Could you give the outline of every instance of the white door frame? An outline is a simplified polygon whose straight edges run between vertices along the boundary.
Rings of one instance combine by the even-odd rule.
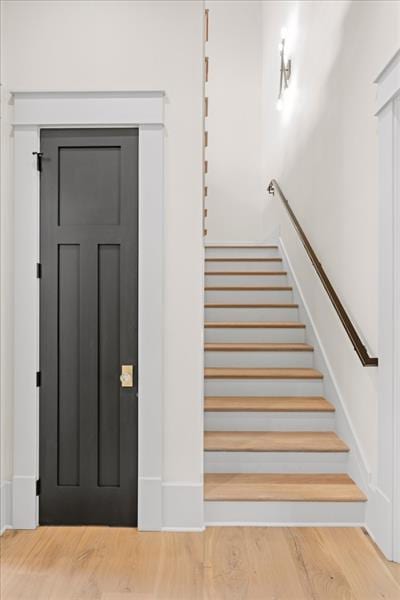
[[[36,275],[36,264],[39,260],[39,208],[40,202],[39,177],[33,152],[40,151],[40,132],[42,128],[139,127],[139,291],[138,315],[139,331],[139,384],[138,399],[139,407],[138,430],[139,440],[138,525],[141,530],[162,530],[162,424],[163,402],[163,333],[164,177],[164,92],[32,92],[16,91],[11,94],[13,106],[14,162],[14,350],[14,458],[13,495],[13,527],[30,529],[38,526],[38,498],[36,494],[36,481],[38,477],[39,435],[38,421],[39,395],[36,386],[36,373],[39,369],[39,285]]]
[[[377,106],[379,149],[379,195],[380,235],[379,268],[380,272],[379,293],[379,330],[380,334],[379,349],[378,438],[377,501],[372,532],[382,550],[389,559],[400,562],[400,308],[400,49],[384,68],[376,79],[377,87]]]

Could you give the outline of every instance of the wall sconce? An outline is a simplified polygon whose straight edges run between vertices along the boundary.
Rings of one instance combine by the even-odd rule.
[[[281,35],[281,41],[279,45],[280,55],[280,78],[279,93],[277,102],[276,107],[278,111],[282,110],[283,106],[283,96],[285,91],[288,87],[288,83],[290,79],[291,75],[291,59],[285,59],[285,44],[286,30],[282,28]]]

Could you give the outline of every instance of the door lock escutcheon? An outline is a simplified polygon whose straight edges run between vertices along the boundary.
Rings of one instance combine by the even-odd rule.
[[[133,365],[121,365],[121,373],[120,377],[121,387],[125,388],[129,387],[133,387],[133,379],[134,369]]]

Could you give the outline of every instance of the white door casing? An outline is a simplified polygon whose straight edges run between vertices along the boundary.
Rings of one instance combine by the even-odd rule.
[[[40,181],[33,152],[40,152],[40,132],[42,128],[139,127],[139,390],[138,397],[139,409],[138,430],[139,438],[138,527],[142,530],[162,530],[162,426],[163,404],[163,285],[164,225],[164,93],[160,91],[82,92],[34,92],[16,91],[11,94],[13,106],[14,160],[14,252],[14,456],[13,495],[13,527],[30,529],[38,526],[38,498],[36,494],[36,481],[38,477],[39,433],[38,421],[39,407],[39,394],[36,385],[36,373],[39,369],[39,281],[36,277],[36,265],[39,261],[39,229]]]

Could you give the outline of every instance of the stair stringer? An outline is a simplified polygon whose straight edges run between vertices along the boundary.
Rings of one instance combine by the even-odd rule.
[[[301,321],[306,324],[307,342],[314,346],[314,367],[322,372],[324,376],[324,395],[335,407],[335,431],[347,444],[350,449],[347,464],[347,472],[368,498],[370,491],[370,478],[371,470],[354,427],[326,352],[302,290],[301,284],[295,272],[282,238],[278,236],[278,243],[283,261],[284,268],[287,272],[289,282],[293,287],[294,302],[299,305],[299,316]]]

